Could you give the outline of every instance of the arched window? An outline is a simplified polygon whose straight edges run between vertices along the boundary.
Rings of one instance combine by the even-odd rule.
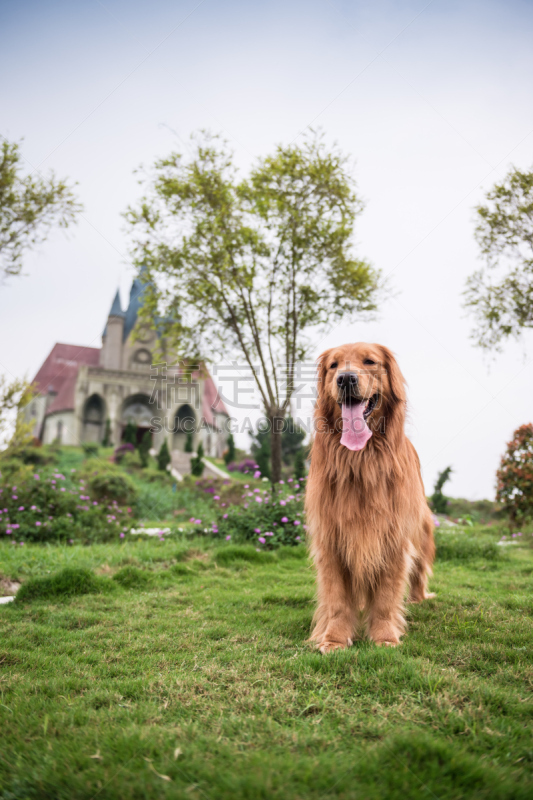
[[[83,428],[82,441],[99,443],[102,439],[104,434],[105,406],[104,400],[98,394],[94,394],[89,397],[85,403],[83,413]]]
[[[187,440],[191,434],[194,436],[196,429],[196,416],[193,408],[188,404],[184,404],[178,408],[174,418],[173,433],[173,449],[176,450],[184,451]]]

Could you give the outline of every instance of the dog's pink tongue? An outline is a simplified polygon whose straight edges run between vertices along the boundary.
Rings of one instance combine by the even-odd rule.
[[[362,450],[372,435],[363,415],[365,407],[364,403],[348,405],[343,404],[342,408],[343,430],[341,440],[341,444],[351,450],[355,451]]]

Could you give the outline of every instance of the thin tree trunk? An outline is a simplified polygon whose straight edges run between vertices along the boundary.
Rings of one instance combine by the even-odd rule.
[[[276,409],[274,412],[269,414],[268,417],[271,427],[271,476],[272,484],[278,484],[281,479],[282,459],[282,452],[281,441],[284,419],[284,415],[281,409]]]

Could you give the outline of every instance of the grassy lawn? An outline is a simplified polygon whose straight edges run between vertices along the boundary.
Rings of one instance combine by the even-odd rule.
[[[401,647],[392,651],[357,642],[350,650],[322,657],[305,645],[313,609],[313,575],[303,546],[262,553],[248,547],[166,539],[85,546],[0,545],[0,573],[26,584],[27,601],[0,606],[0,799],[11,800],[42,798],[232,798],[439,798],[529,798],[533,797],[532,684],[533,553],[528,543],[496,548],[497,534],[475,527],[462,534],[440,534],[441,552],[432,583],[437,599],[409,609],[409,632]],[[60,571],[80,568],[90,573],[63,573],[63,584],[51,580]],[[70,587],[81,594],[49,594]]]

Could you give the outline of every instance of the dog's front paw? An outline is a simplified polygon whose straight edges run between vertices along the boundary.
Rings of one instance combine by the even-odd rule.
[[[392,647],[396,647],[400,644],[400,640],[394,641],[388,640],[385,640],[381,641],[377,641],[374,643],[378,646]]]
[[[351,639],[347,639],[346,643],[329,641],[322,642],[318,647],[319,651],[323,654],[329,653],[339,649],[345,649],[353,644],[353,642]]]

